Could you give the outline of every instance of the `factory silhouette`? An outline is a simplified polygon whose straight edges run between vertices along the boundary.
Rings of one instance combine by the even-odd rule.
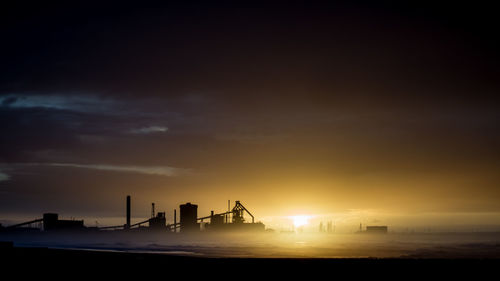
[[[202,217],[198,217],[198,205],[189,203],[179,205],[180,215],[177,223],[177,209],[174,210],[174,222],[167,225],[166,212],[155,212],[155,204],[152,202],[151,217],[146,220],[132,224],[131,219],[131,197],[127,195],[126,202],[126,223],[122,225],[98,227],[86,227],[83,220],[61,220],[57,213],[45,213],[42,218],[37,219],[5,227],[0,226],[0,231],[5,232],[14,232],[21,231],[25,232],[42,230],[45,232],[68,231],[116,231],[131,232],[150,231],[172,233],[182,232],[193,233],[204,231],[265,231],[265,226],[263,223],[254,221],[254,216],[238,201],[236,201],[234,207],[230,210],[230,201],[228,201],[228,211],[215,214],[213,210],[209,216]],[[251,222],[246,222],[244,215],[246,212],[251,218]],[[210,223],[206,223],[207,219]]]

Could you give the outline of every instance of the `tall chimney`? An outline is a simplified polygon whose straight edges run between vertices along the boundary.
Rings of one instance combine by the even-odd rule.
[[[176,229],[177,225],[177,222],[176,209],[174,209],[174,232],[177,232],[177,227]]]
[[[126,222],[125,229],[130,229],[131,223],[131,197],[129,196],[127,196],[126,203]]]
[[[229,217],[230,207],[230,200],[228,200],[228,209],[226,215],[225,214],[226,223],[229,223],[230,215]]]

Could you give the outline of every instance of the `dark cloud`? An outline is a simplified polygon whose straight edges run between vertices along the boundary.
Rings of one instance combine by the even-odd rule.
[[[16,102],[16,101],[20,98],[12,96],[14,97],[7,97],[3,99],[1,103],[3,107],[4,106],[8,106]]]
[[[149,8],[110,5],[96,9],[89,7],[48,7],[21,22],[15,21],[7,28],[9,54],[4,65],[11,71],[2,76],[2,91],[62,92],[76,90],[109,95],[174,97],[195,93],[225,101],[232,106],[256,107],[261,105],[263,100],[275,106],[306,101],[314,104],[353,103],[363,100],[373,103],[397,103],[420,100],[447,101],[461,99],[469,100],[481,97],[491,102],[499,84],[494,73],[498,59],[496,52],[497,42],[486,32],[495,30],[493,22],[488,21],[488,9],[454,6],[425,5],[405,6],[325,4],[318,6],[299,3],[288,5],[244,5],[169,5]],[[459,11],[469,14],[483,12],[485,16],[470,22],[456,16]]]

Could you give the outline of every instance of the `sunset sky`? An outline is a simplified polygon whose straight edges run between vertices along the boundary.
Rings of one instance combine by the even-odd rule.
[[[69,6],[43,3],[0,8],[0,222],[19,217],[38,217],[44,212],[57,212],[66,217],[124,217],[125,196],[131,195],[135,217],[148,217],[151,201],[171,219],[173,209],[186,202],[198,203],[200,216],[227,209],[227,200],[239,200],[261,220],[297,215],[321,216],[353,223],[390,223],[410,226],[431,224],[431,218],[442,218],[438,223],[500,225],[500,99],[498,17],[496,10],[483,3],[467,6],[457,3],[437,6],[414,0],[403,4],[326,4],[322,2],[283,1],[270,5],[256,1],[151,5],[73,3]]]

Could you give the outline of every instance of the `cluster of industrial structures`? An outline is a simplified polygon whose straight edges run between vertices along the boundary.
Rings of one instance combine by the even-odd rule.
[[[151,204],[151,216],[149,219],[132,224],[131,219],[131,196],[126,196],[126,223],[122,225],[95,227],[89,227],[85,225],[83,220],[62,220],[57,213],[46,213],[40,218],[17,224],[4,227],[0,223],[0,232],[31,232],[42,231],[46,232],[69,231],[112,231],[131,232],[150,231],[171,233],[184,232],[196,232],[205,231],[209,232],[216,231],[265,231],[265,225],[260,222],[255,222],[254,217],[243,205],[240,201],[235,201],[234,207],[230,209],[230,201],[228,201],[228,208],[226,212],[218,213],[211,211],[210,215],[202,217],[198,217],[198,206],[189,202],[179,206],[180,214],[178,223],[177,220],[177,209],[173,209],[173,223],[167,223],[166,212],[155,212],[155,203]],[[382,234],[388,233],[388,226],[366,226],[364,231],[360,223],[359,230],[355,233]],[[330,220],[325,224],[321,221],[319,225],[319,233],[335,233],[335,226]],[[251,222],[247,222],[243,215],[246,213],[251,217]]]
[[[254,221],[254,216],[238,201],[236,201],[234,207],[230,210],[230,201],[228,201],[228,211],[216,214],[213,210],[209,216],[202,217],[198,217],[198,205],[188,203],[179,205],[180,215],[180,219],[177,223],[177,210],[174,210],[173,223],[167,225],[166,212],[161,212],[155,213],[155,204],[152,202],[151,217],[147,220],[132,224],[131,221],[131,197],[127,195],[126,202],[126,223],[122,225],[99,227],[86,227],[83,220],[60,220],[57,213],[45,213],[42,218],[37,219],[5,227],[0,226],[0,231],[42,231],[46,232],[59,231],[154,231],[170,233],[183,232],[216,231],[265,231],[265,226],[263,223]],[[244,215],[246,212],[251,218],[251,222],[246,222]],[[203,222],[209,220],[209,222]]]
[[[319,227],[319,232],[322,233],[334,233],[335,231],[335,226],[330,220],[326,225],[326,229],[323,222],[320,222]]]

